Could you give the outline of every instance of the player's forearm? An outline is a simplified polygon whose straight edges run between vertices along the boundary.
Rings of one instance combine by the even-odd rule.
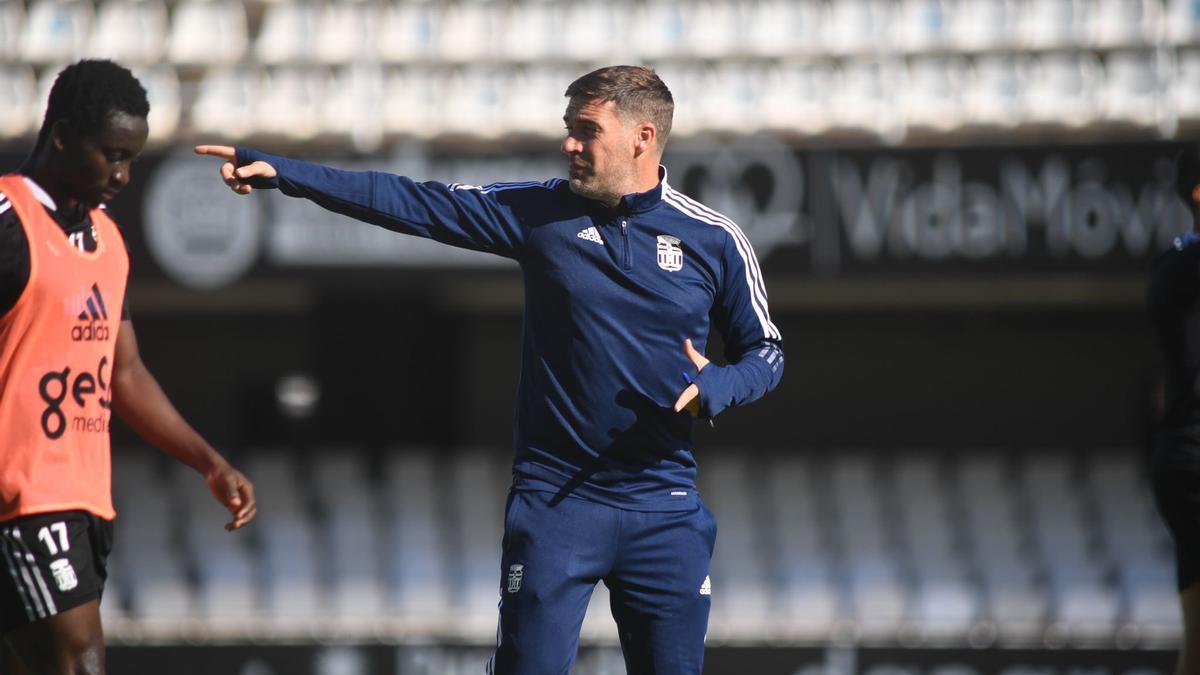
[[[700,416],[711,419],[727,408],[748,404],[774,389],[782,378],[784,362],[782,347],[778,342],[764,341],[750,349],[737,361],[725,366],[711,364],[700,371],[695,380],[700,392]]]
[[[171,403],[153,376],[143,366],[139,365],[114,376],[112,403],[114,411],[141,437],[150,444],[206,476],[215,467],[225,463],[224,458],[187,423]]]

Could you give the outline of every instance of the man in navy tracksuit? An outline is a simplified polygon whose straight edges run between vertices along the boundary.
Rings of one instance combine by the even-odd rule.
[[[569,179],[477,186],[423,182],[376,172],[347,172],[240,148],[201,145],[196,152],[223,157],[222,177],[240,195],[257,188],[275,188],[351,217],[398,231],[515,259],[522,268],[526,293],[522,363],[514,437],[515,459],[503,540],[499,645],[488,672],[517,675],[566,675],[575,657],[581,623],[594,585],[601,580],[608,586],[629,672],[637,674],[700,674],[711,592],[708,574],[717,525],[695,491],[696,464],[690,446],[691,416],[711,419],[726,408],[751,402],[776,386],[784,370],[780,334],[769,317],[761,272],[747,238],[732,221],[671,188],[659,163],[671,123],[674,100],[653,70],[620,65],[588,73],[567,88],[566,135],[562,148],[570,159]],[[724,337],[728,366],[711,365],[703,354],[711,323]]]

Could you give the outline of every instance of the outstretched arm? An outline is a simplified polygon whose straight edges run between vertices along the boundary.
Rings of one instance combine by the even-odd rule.
[[[112,404],[114,409],[131,428],[148,442],[179,461],[191,467],[203,475],[213,496],[234,515],[225,529],[238,529],[250,521],[257,514],[253,487],[249,480],[233,467],[184,420],[169,400],[140,357],[132,320],[123,320],[117,336],[112,381]]]
[[[478,186],[416,181],[407,177],[377,171],[347,171],[243,148],[202,145],[195,148],[195,153],[222,158],[221,177],[234,192],[245,195],[257,189],[277,189],[289,196],[306,198],[331,211],[398,232],[432,239],[458,247],[487,252],[518,259],[525,237],[525,224],[520,214],[524,201],[516,187],[534,189],[535,183],[501,184]]]

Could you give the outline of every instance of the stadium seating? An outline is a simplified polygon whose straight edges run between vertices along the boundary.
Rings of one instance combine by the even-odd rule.
[[[1175,639],[1180,629],[1169,540],[1155,513],[1136,451],[1116,448],[1081,454],[1058,449],[1034,449],[1020,453],[981,450],[954,455],[924,451],[886,455],[862,450],[766,455],[731,449],[706,452],[699,474],[701,493],[719,521],[720,533],[712,564],[713,606],[710,635],[726,639],[828,639],[836,631],[870,641],[915,640],[925,644],[960,643],[983,628],[1003,644],[1034,644],[1053,639],[1082,644],[1106,644],[1120,631],[1152,645]],[[179,617],[250,622],[266,635],[311,628],[318,617],[345,631],[375,631],[381,625],[398,625],[406,633],[484,639],[494,631],[499,578],[499,546],[508,476],[508,454],[480,447],[436,452],[429,448],[394,448],[376,457],[352,448],[330,448],[302,457],[282,448],[249,451],[242,466],[256,482],[260,504],[259,522],[235,537],[222,530],[226,517],[196,474],[144,449],[117,452],[114,471],[119,514],[108,615],[124,619],[117,627],[159,625]],[[584,625],[584,637],[610,642],[615,637],[604,585],[598,585]]]
[[[0,67],[35,70],[35,78],[82,56],[113,58],[178,83],[180,116],[164,115],[154,140],[184,140],[219,127],[230,142],[270,135],[274,143],[302,144],[317,139],[349,140],[358,151],[374,151],[409,136],[424,138],[475,136],[481,139],[556,135],[562,91],[571,78],[597,63],[647,62],[661,72],[679,101],[677,135],[763,132],[803,136],[865,132],[890,145],[941,134],[975,134],[987,127],[1015,136],[1043,134],[1045,126],[1094,127],[1145,137],[1173,136],[1196,116],[1189,55],[1200,38],[1200,14],[1190,0],[758,0],[579,0],[336,1],[266,0],[11,0],[0,4]],[[235,122],[212,110],[213,92],[232,72],[247,73],[229,93],[250,99],[267,123]],[[44,101],[33,99],[34,113],[5,112],[0,127],[29,136],[28,114],[40,115]],[[314,115],[294,108],[315,101],[328,104]],[[487,122],[468,130],[470,110]]]

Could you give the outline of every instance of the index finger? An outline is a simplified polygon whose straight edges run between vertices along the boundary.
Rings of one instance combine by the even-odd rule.
[[[233,161],[236,157],[236,148],[231,146],[213,145],[199,145],[194,147],[195,154],[214,156]]]

